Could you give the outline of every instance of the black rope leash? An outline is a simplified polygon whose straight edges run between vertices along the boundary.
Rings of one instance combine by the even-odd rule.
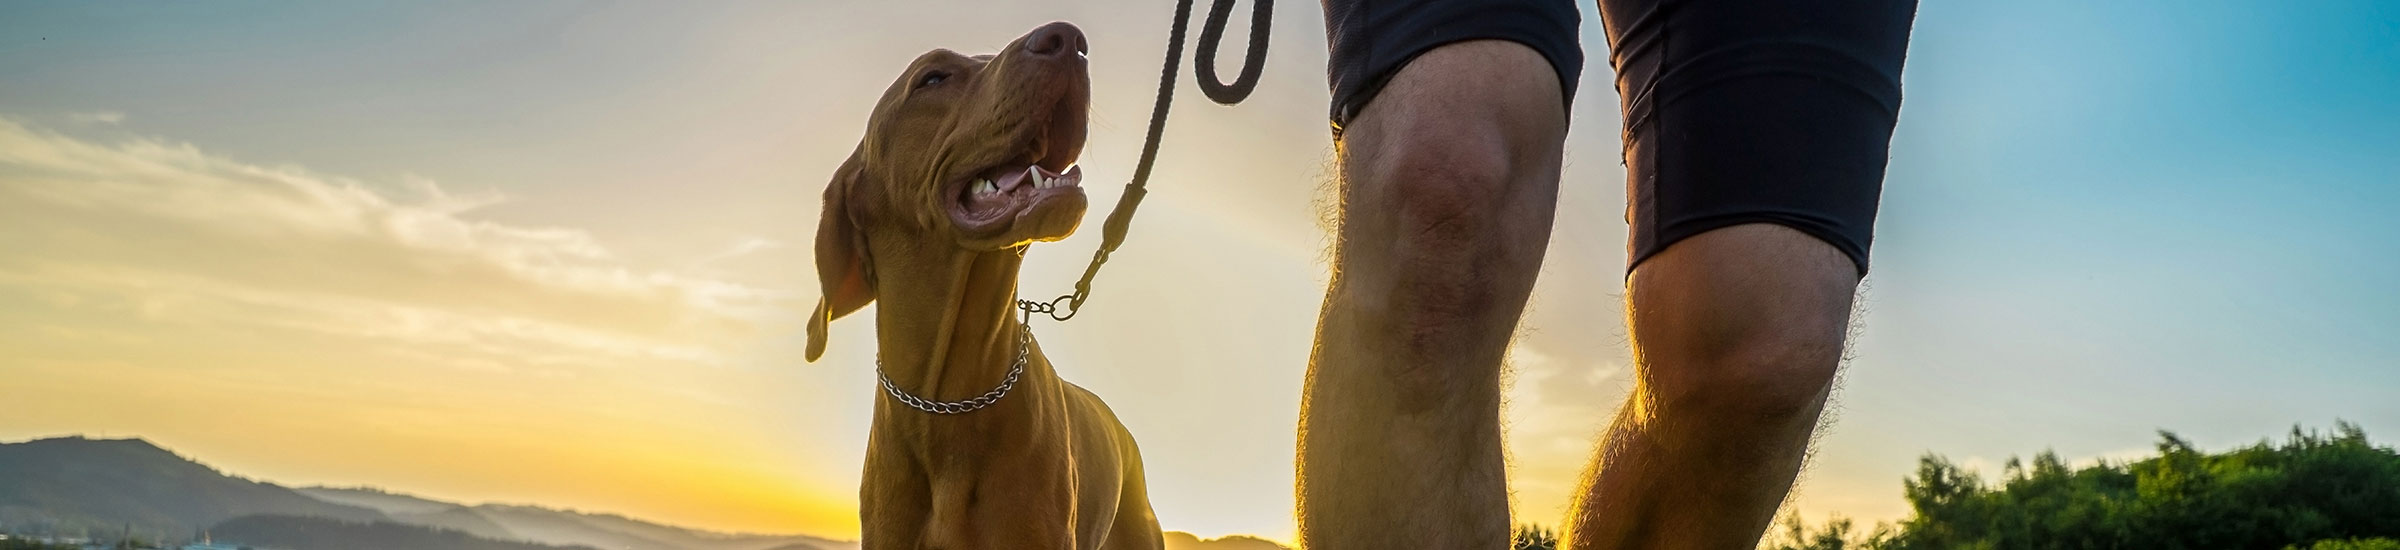
[[[1132,218],[1146,192],[1146,184],[1151,173],[1172,101],[1177,73],[1187,32],[1193,0],[1178,0],[1171,28],[1157,96],[1149,121],[1144,145],[1133,176],[1103,226],[1103,241],[1072,293],[1046,302],[1018,299],[1018,308],[1024,311],[1029,321],[1033,314],[1044,314],[1059,322],[1071,319],[1090,296],[1093,279],[1115,250],[1123,244]],[[1211,0],[1211,7],[1203,26],[1194,61],[1200,90],[1214,102],[1230,106],[1244,101],[1254,90],[1263,71],[1272,11],[1272,0],[1254,0],[1247,49],[1241,71],[1231,84],[1219,81],[1215,66],[1215,56],[1223,38],[1225,25],[1236,0]]]

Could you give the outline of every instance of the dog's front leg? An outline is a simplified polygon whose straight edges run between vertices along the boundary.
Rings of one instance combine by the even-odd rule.
[[[863,470],[860,500],[862,550],[914,550],[928,548],[926,533],[932,502],[929,480],[922,469],[911,467],[910,462],[903,459],[878,457],[876,442],[870,441],[869,458]]]
[[[1006,476],[978,476],[955,483],[936,482],[932,492],[932,508],[926,524],[925,549],[1080,549],[1096,546],[1076,538],[1077,520],[1072,513],[1075,497],[1063,491],[1064,484],[1045,483],[1041,478],[1050,478],[1037,470],[1009,469]]]

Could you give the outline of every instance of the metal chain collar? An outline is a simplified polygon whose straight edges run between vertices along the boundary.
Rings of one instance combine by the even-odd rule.
[[[877,361],[877,372],[880,383],[885,392],[907,406],[928,413],[947,415],[962,414],[988,407],[1007,395],[1019,380],[1027,364],[1030,346],[1030,327],[1021,323],[1020,344],[1014,366],[1008,372],[1002,382],[992,389],[978,396],[958,401],[935,401],[916,396],[901,389],[885,373],[879,357]]]

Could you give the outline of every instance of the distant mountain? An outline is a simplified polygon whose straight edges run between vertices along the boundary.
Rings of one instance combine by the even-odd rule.
[[[492,540],[463,533],[388,522],[360,523],[315,517],[275,515],[254,515],[231,519],[213,526],[210,530],[215,543],[252,547],[321,550],[562,550],[562,547],[522,542]]]
[[[555,550],[584,547],[594,550],[855,550],[859,543],[802,535],[732,534],[685,528],[614,515],[505,504],[466,505],[370,488],[310,487],[297,489],[231,476],[140,439],[105,440],[69,437],[0,444],[0,531],[111,538],[126,534],[150,540],[183,541],[205,530],[221,541],[300,550]],[[1268,540],[1239,536],[1203,540],[1187,533],[1167,532],[1166,550],[1290,550]]]
[[[301,494],[334,503],[374,509],[400,523],[423,527],[453,530],[489,539],[509,541],[519,540],[538,541],[533,538],[520,535],[498,524],[472,508],[463,505],[386,492],[370,488],[344,488],[306,487],[295,490]],[[571,544],[555,541],[540,541],[555,544]]]
[[[322,486],[311,486],[293,489],[298,493],[322,500],[348,505],[373,509],[391,516],[405,516],[436,514],[466,508],[460,504],[428,499],[411,495],[390,492],[377,488],[364,486],[347,488]]]
[[[375,510],[324,501],[276,485],[230,476],[139,439],[93,439],[66,437],[0,445],[0,526],[21,531],[76,535],[85,534],[116,536],[129,533],[154,540],[184,538],[229,518],[259,514],[312,516],[361,522],[390,519]]]
[[[856,543],[801,535],[727,534],[663,525],[610,514],[597,514],[562,511],[532,506],[482,505],[477,510],[511,528],[541,524],[557,530],[551,532],[563,535],[598,532],[628,539],[655,541],[654,545],[595,546],[608,550],[766,550],[772,548],[794,548],[812,550],[832,550],[857,547]],[[536,536],[533,540],[552,540]]]
[[[580,545],[605,550],[833,550],[855,548],[857,543],[800,535],[728,534],[671,526],[613,515],[558,510],[534,506],[490,504],[470,506],[367,488],[308,487],[298,490],[303,494],[333,502],[377,509],[398,522],[421,526],[452,529],[500,540],[517,540],[556,545]]]
[[[1267,540],[1246,536],[1231,536],[1215,539],[1201,539],[1189,533],[1170,531],[1164,534],[1165,550],[1292,550],[1284,546]]]

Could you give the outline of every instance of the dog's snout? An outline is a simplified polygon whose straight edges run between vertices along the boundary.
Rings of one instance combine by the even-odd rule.
[[[1080,56],[1088,52],[1088,42],[1080,29],[1067,22],[1053,22],[1034,29],[1022,40],[1022,46],[1026,53],[1038,56],[1053,57]]]

